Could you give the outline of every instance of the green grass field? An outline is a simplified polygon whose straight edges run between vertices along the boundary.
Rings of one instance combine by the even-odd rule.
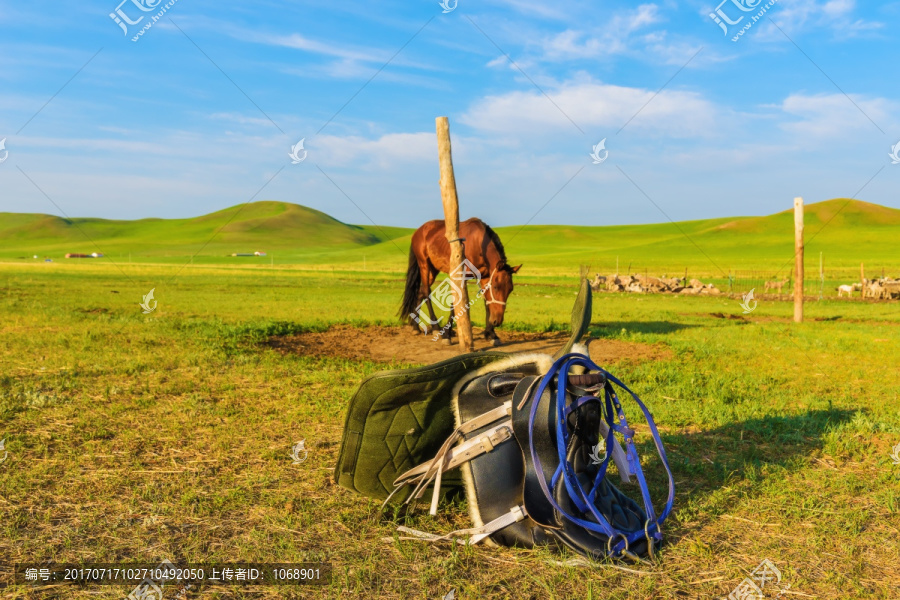
[[[402,284],[397,248],[368,256],[367,271],[359,270],[350,250],[333,251],[338,271],[295,256],[294,265],[184,263],[193,246],[187,241],[169,257],[146,251],[138,262],[68,261],[35,264],[4,238],[0,271],[0,436],[9,455],[0,465],[0,550],[5,578],[16,561],[107,562],[179,560],[185,562],[331,562],[334,582],[324,589],[303,588],[297,598],[442,598],[453,588],[457,598],[717,598],[727,596],[764,558],[773,561],[791,588],[781,598],[900,598],[900,465],[891,464],[891,448],[900,442],[900,314],[897,302],[869,303],[826,300],[806,304],[806,323],[792,324],[790,304],[764,300],[745,318],[737,300],[721,297],[595,295],[592,334],[600,345],[621,341],[667,349],[665,360],[612,362],[607,366],[647,401],[661,430],[678,486],[675,513],[664,529],[668,541],[655,565],[557,566],[546,552],[386,543],[397,524],[379,512],[378,504],[333,485],[332,475],[348,399],[361,379],[385,364],[276,352],[266,341],[339,324],[393,324]],[[607,234],[570,229],[583,254],[542,254],[539,248],[557,247],[561,229],[534,227],[528,234],[532,249],[517,237],[508,244],[509,254],[535,263],[529,277],[518,277],[503,330],[564,330],[578,283],[568,272],[591,260],[586,251]],[[465,507],[457,503],[436,519],[420,513],[408,525],[441,532],[468,526]],[[131,591],[118,586],[73,591],[60,585],[39,597],[120,598]],[[280,589],[207,588],[202,597],[287,597]],[[847,241],[842,250],[855,262],[866,248],[848,243],[854,236],[838,230],[825,239]],[[293,466],[290,446],[304,438],[311,449],[308,460]],[[138,304],[150,288],[156,288],[157,311],[143,315]],[[681,256],[655,254],[646,241],[640,252],[662,265]],[[774,249],[759,251],[763,267],[785,257]],[[38,597],[22,587],[0,591],[4,598]],[[714,239],[708,225],[697,225],[696,240]],[[638,438],[646,457],[649,438],[644,428]],[[722,241],[736,259],[745,248]],[[148,242],[163,239],[148,223]],[[377,231],[353,228],[354,235],[377,235]],[[780,237],[767,228],[752,235]],[[650,483],[661,494],[658,475]]]

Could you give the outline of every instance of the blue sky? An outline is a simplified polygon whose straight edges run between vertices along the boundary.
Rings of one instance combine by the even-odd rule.
[[[131,39],[167,2],[147,0],[24,3],[0,0],[0,132],[9,154],[0,166],[0,210],[114,218],[189,217],[254,200],[282,200],[312,206],[346,222],[415,226],[440,215],[434,117],[449,116],[462,217],[478,216],[497,226],[528,222],[603,225],[770,213],[790,208],[795,195],[809,202],[855,195],[860,199],[900,208],[900,168],[887,156],[900,138],[900,80],[896,61],[900,2],[780,0],[734,42],[731,38],[769,2],[753,0],[634,3],[618,2],[460,1],[446,14],[436,0],[409,2],[221,2],[178,0],[136,42]],[[708,15],[718,7],[731,20],[744,19],[725,33]],[[590,158],[591,148],[605,137],[609,157],[598,165]],[[307,157],[293,165],[288,152],[303,137]],[[109,15],[118,8],[133,22],[125,34]]]

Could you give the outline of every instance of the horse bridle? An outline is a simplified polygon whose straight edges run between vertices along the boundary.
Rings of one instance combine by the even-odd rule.
[[[490,294],[490,299],[485,299],[486,305],[495,304],[499,304],[505,306],[507,302],[497,300],[494,298],[492,286],[492,280],[499,267],[495,267],[491,272],[488,282],[482,289],[483,292],[486,288]],[[458,237],[458,238],[449,241],[448,243],[453,243],[457,242],[461,244],[461,251],[463,256],[465,256],[465,238]]]
[[[488,282],[483,289],[487,289],[490,294],[490,300],[486,297],[485,301],[486,305],[495,304],[499,304],[505,306],[507,302],[497,300],[494,298],[492,286],[492,280],[494,275],[498,269],[494,268],[491,272]]]

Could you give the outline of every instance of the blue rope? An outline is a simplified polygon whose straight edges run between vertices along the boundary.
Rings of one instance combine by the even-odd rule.
[[[614,432],[622,434],[625,440],[627,457],[630,469],[636,475],[649,522],[646,528],[655,540],[663,539],[658,528],[671,512],[674,502],[674,481],[659,433],[651,414],[639,397],[618,379],[581,354],[569,354],[558,359],[543,377],[535,393],[529,417],[529,429],[533,434],[539,401],[555,375],[559,375],[556,398],[557,425],[556,436],[559,465],[551,479],[549,486],[543,475],[542,465],[537,453],[532,435],[529,444],[529,450],[538,475],[538,482],[549,503],[568,521],[612,539],[624,538],[612,547],[611,554],[617,555],[629,545],[645,536],[644,530],[625,533],[615,528],[596,508],[594,501],[599,487],[606,475],[615,438]],[[606,410],[602,411],[603,403],[598,397],[592,396],[581,397],[572,403],[567,403],[566,391],[568,374],[572,366],[580,366],[603,373],[606,378],[628,392],[641,409],[648,423],[656,447],[669,479],[669,491],[666,504],[661,514],[657,518],[634,443],[634,430],[629,427],[620,402],[611,385],[607,384],[604,395]],[[591,401],[601,402],[601,412],[610,429],[606,439],[607,455],[601,464],[590,491],[586,494],[576,476],[573,465],[567,459],[566,452],[571,435],[568,430],[567,417],[573,410]],[[561,477],[571,500],[581,514],[589,513],[597,522],[588,521],[567,512],[555,501],[551,489],[555,487]],[[619,424],[615,423],[613,415],[618,416]]]

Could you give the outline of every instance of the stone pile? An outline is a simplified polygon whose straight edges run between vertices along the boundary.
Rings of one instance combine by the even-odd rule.
[[[635,275],[612,275],[604,276],[597,273],[591,284],[592,290],[599,291],[641,293],[666,293],[708,295],[720,295],[722,292],[712,284],[705,284],[697,279],[692,279],[688,282],[678,278],[644,276],[639,274]]]

